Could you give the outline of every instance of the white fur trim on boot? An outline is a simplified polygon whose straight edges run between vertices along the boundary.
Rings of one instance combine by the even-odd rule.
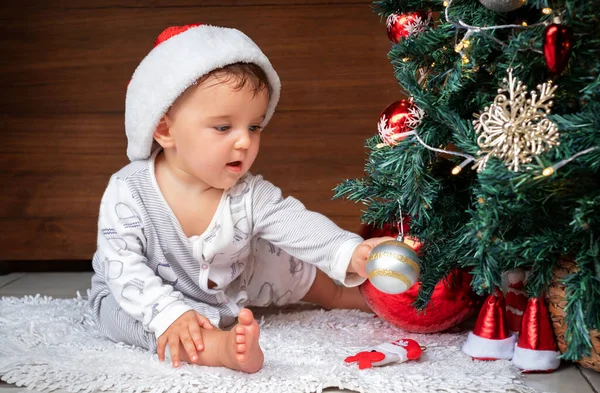
[[[270,100],[262,127],[266,126],[272,115],[279,100],[281,83],[278,76],[268,59],[254,42],[243,33],[235,29],[203,25],[189,29],[171,37],[152,49],[139,65],[135,71],[127,89],[125,115],[125,127],[128,140],[127,155],[131,161],[146,159],[150,156],[154,132],[159,121],[176,99],[189,87],[201,77],[209,72],[227,65],[239,62],[253,63],[261,67],[267,75],[271,89]]]
[[[382,353],[386,356],[382,361],[376,362],[372,362],[373,366],[380,366],[394,362],[405,362],[407,359],[407,351],[403,347],[389,343],[384,343],[370,349],[368,350],[374,350]]]
[[[523,371],[551,371],[557,369],[560,365],[560,361],[559,357],[561,352],[549,350],[533,350],[515,346],[512,362]]]
[[[505,339],[497,340],[483,338],[476,335],[472,332],[469,332],[467,339],[463,345],[462,350],[465,354],[477,359],[485,359],[489,360],[500,359],[512,359],[517,337],[513,334],[509,337]]]

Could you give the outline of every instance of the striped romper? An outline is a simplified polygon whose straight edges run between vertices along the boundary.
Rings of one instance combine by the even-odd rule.
[[[148,160],[132,162],[112,176],[102,199],[99,216],[97,249],[93,258],[93,274],[89,302],[96,321],[103,333],[110,339],[156,351],[157,339],[183,313],[192,309],[207,317],[214,326],[225,327],[232,325],[241,308],[249,306],[283,305],[301,300],[313,283],[317,268],[347,286],[360,285],[364,280],[355,274],[345,273],[354,249],[363,240],[359,236],[341,229],[323,215],[308,210],[294,197],[283,198],[281,190],[260,176],[246,175],[231,188],[224,191],[212,221],[201,236],[187,237],[160,191],[154,173],[155,152]],[[217,285],[208,289],[209,279]]]

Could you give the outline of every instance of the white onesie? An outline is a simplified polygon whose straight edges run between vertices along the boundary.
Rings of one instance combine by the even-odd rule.
[[[359,236],[341,229],[323,215],[308,210],[294,197],[283,198],[280,189],[261,177],[247,174],[230,189],[225,190],[210,224],[202,235],[188,238],[160,191],[154,173],[155,152],[148,160],[132,162],[112,176],[102,199],[98,224],[98,247],[93,259],[94,273],[89,301],[97,322],[105,334],[111,339],[155,350],[157,338],[184,312],[193,309],[210,319],[214,325],[223,327],[232,324],[241,308],[248,305],[265,306],[271,304],[280,305],[296,302],[304,296],[314,281],[315,266],[348,287],[358,285],[365,280],[354,274],[347,275],[346,271],[353,251],[362,240]],[[217,285],[213,289],[208,288],[209,279]]]

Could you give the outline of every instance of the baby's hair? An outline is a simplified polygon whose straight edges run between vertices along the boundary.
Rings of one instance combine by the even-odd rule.
[[[231,83],[234,90],[238,91],[244,89],[248,84],[254,95],[256,95],[264,89],[271,95],[271,87],[267,75],[261,67],[253,63],[247,63],[237,62],[214,70],[202,76],[181,94],[173,103],[167,112],[173,107],[185,96],[206,81],[209,77],[213,76],[217,78],[219,83]]]
[[[238,62],[214,70],[202,76],[192,85],[183,92],[173,103],[167,111],[167,114],[177,102],[189,92],[196,88],[211,76],[215,76],[221,83],[232,83],[234,90],[238,91],[244,89],[248,84],[254,95],[256,95],[264,89],[271,95],[271,87],[267,75],[261,67],[253,63],[248,63]],[[159,147],[158,141],[153,140],[152,151]]]
[[[210,76],[214,75],[219,78],[222,82],[233,82],[233,88],[236,90],[241,90],[249,84],[251,89],[255,95],[266,88],[270,95],[271,89],[267,75],[261,67],[253,63],[247,63],[237,62],[212,71],[200,78],[196,84],[200,84]]]

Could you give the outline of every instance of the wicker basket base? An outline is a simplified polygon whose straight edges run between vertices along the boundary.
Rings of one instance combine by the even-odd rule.
[[[561,278],[576,271],[577,267],[573,261],[563,260],[559,262],[554,270],[554,277],[548,292],[548,306],[552,321],[553,328],[556,336],[558,346],[561,353],[565,352],[567,348],[564,339],[564,335],[567,327],[565,323],[565,313],[564,309],[566,305],[564,285],[560,281]],[[581,366],[600,372],[600,333],[596,330],[591,330],[590,335],[593,347],[591,356],[583,358],[577,361]]]

